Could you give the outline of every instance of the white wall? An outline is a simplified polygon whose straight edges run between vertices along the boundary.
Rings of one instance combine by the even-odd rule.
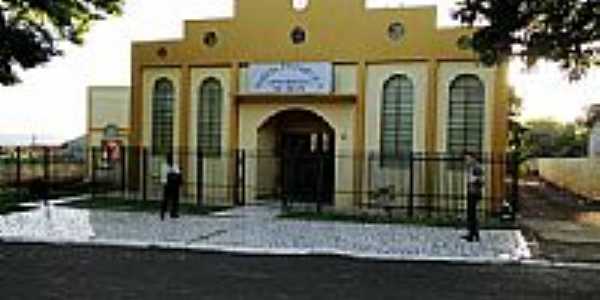
[[[371,65],[367,67],[366,104],[366,121],[365,148],[368,152],[381,153],[381,117],[383,105],[384,84],[392,77],[396,75],[404,75],[412,81],[414,94],[413,115],[413,148],[406,151],[424,152],[426,148],[425,139],[427,127],[432,125],[426,123],[426,107],[429,83],[427,63],[398,63],[382,65]],[[408,198],[399,196],[409,194],[410,184],[410,167],[407,165],[403,167],[396,166],[392,167],[382,167],[378,162],[379,157],[371,157],[377,161],[369,161],[368,155],[364,167],[371,180],[362,182],[365,189],[389,189],[396,204],[407,204]],[[415,192],[419,192],[423,185],[419,180],[415,180]],[[414,170],[416,178],[420,178],[421,169],[417,165]]]
[[[115,125],[122,129],[128,129],[130,126],[130,109],[131,105],[130,96],[130,87],[89,87],[89,98],[88,102],[90,115],[88,116],[90,127],[98,129],[103,128],[110,124]]]
[[[597,122],[593,128],[590,134],[589,147],[589,156],[592,158],[600,158],[600,122]]]
[[[143,145],[148,149],[148,153],[151,153],[152,137],[152,104],[153,92],[156,81],[164,77],[168,79],[172,82],[174,88],[173,127],[173,146],[176,150],[181,144],[179,137],[181,119],[180,114],[181,100],[179,96],[181,89],[181,72],[179,68],[147,68],[143,70],[143,119],[142,123],[143,133]],[[149,169],[147,173],[149,185],[149,190],[150,197],[156,197],[160,198],[162,190],[159,184],[160,172],[160,166],[165,157],[152,156],[148,161],[149,165]],[[175,151],[175,161],[178,161],[177,151]]]
[[[104,129],[109,125],[114,125],[118,127],[120,138],[124,144],[128,143],[127,135],[130,129],[130,109],[131,105],[130,96],[130,87],[125,87],[94,86],[88,88],[88,97],[87,101],[88,109],[88,138],[87,142],[89,146],[95,147],[99,147],[104,137]]]
[[[190,102],[191,104],[188,130],[189,148],[189,167],[188,174],[189,182],[194,182],[197,178],[197,158],[195,154],[198,146],[198,136],[199,130],[198,126],[199,112],[199,92],[203,82],[210,78],[216,78],[221,84],[222,90],[221,133],[221,143],[222,155],[218,157],[208,158],[203,158],[203,180],[205,184],[203,194],[206,198],[210,198],[227,200],[228,196],[226,187],[232,176],[229,176],[233,155],[229,140],[230,126],[231,122],[230,117],[230,112],[232,108],[230,95],[231,93],[231,72],[229,68],[191,68],[191,75]],[[192,184],[189,188],[192,193],[196,194],[196,185]]]
[[[578,194],[586,197],[591,200],[600,201],[600,158],[551,158],[547,159],[538,159],[539,172],[541,177],[553,183],[558,186],[574,192]]]
[[[220,81],[223,92],[222,98],[223,98],[222,108],[221,147],[224,151],[228,151],[230,147],[229,142],[230,122],[231,100],[230,102],[231,84],[230,68],[193,68],[191,71],[191,81],[190,98],[191,100],[189,132],[189,144],[192,149],[196,149],[198,143],[197,138],[198,134],[199,100],[199,91],[202,84],[206,79],[214,78]]]
[[[492,146],[492,138],[494,135],[493,121],[495,96],[496,84],[496,68],[487,68],[475,63],[444,62],[440,64],[438,74],[438,104],[437,117],[438,115],[437,130],[437,151],[444,153],[447,151],[447,141],[449,110],[449,93],[452,82],[459,76],[468,74],[476,76],[483,82],[485,93],[483,147],[483,152],[487,153],[491,152]],[[435,183],[436,193],[445,194],[452,194],[458,191],[466,191],[466,185],[463,170],[449,167],[443,164],[436,168],[436,179]],[[483,193],[488,193],[491,188],[492,169],[488,163],[486,166],[486,188]],[[483,207],[487,202],[483,200],[481,209],[487,209]],[[458,207],[463,208],[466,203],[460,203]]]

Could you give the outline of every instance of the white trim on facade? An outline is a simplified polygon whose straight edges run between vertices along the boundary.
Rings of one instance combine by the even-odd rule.
[[[473,75],[478,77],[481,81],[484,87],[485,103],[485,112],[483,140],[483,152],[488,152],[492,149],[491,142],[491,138],[493,135],[493,120],[495,93],[496,68],[486,68],[474,63],[441,63],[439,68],[438,83],[437,138],[437,152],[446,152],[447,148],[447,142],[449,110],[449,93],[452,82],[458,77],[462,75]]]
[[[367,151],[380,152],[381,138],[381,112],[383,104],[383,94],[385,82],[396,75],[403,75],[407,77],[412,81],[414,94],[413,115],[413,151],[418,152],[422,152],[426,150],[425,140],[427,124],[426,123],[426,107],[428,92],[428,65],[425,63],[408,63],[404,64],[380,65],[367,66],[367,77],[366,109],[365,148]]]
[[[179,140],[180,124],[181,120],[180,115],[180,109],[181,103],[179,95],[180,95],[180,90],[181,74],[179,68],[151,68],[143,70],[144,81],[143,93],[144,95],[143,132],[143,145],[146,147],[151,147],[152,143],[152,107],[154,84],[161,78],[166,78],[172,81],[174,90],[173,133],[173,147],[178,148],[182,142]]]
[[[188,178],[194,183],[198,177],[196,150],[198,150],[198,128],[199,106],[199,91],[205,81],[211,78],[218,80],[221,85],[222,90],[221,123],[221,150],[222,156],[215,158],[207,158],[203,159],[203,180],[210,183],[215,186],[223,185],[227,187],[228,181],[232,176],[228,175],[229,170],[230,160],[233,154],[229,140],[229,136],[231,123],[230,116],[230,112],[232,108],[231,97],[231,72],[230,68],[192,68],[190,71],[190,104],[188,130],[189,151],[188,156],[189,169],[187,170]],[[211,190],[206,186],[202,193],[225,199],[229,197],[226,190]],[[197,187],[195,185],[187,187],[193,194],[197,193]]]

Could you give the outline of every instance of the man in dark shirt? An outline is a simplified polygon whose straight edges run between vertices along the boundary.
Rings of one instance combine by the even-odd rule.
[[[465,174],[467,186],[467,224],[468,234],[462,238],[470,242],[471,242],[480,240],[479,231],[479,225],[477,217],[477,204],[482,200],[482,190],[484,183],[484,172],[478,157],[473,153],[469,152],[465,152],[464,156],[466,169]]]
[[[182,183],[181,176],[181,172],[178,166],[174,162],[172,153],[168,153],[166,157],[166,162],[162,165],[161,172],[161,183],[164,187],[163,196],[163,200],[161,204],[161,215],[160,213],[161,220],[164,219],[164,215],[166,211],[168,206],[170,206],[170,214],[171,218],[178,218],[179,194],[179,190]]]

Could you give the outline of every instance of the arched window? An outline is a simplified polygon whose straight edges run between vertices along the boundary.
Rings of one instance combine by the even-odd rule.
[[[447,147],[448,151],[452,153],[460,153],[467,151],[478,153],[482,153],[483,147],[485,92],[484,84],[476,75],[460,75],[450,84],[449,115],[448,124]]]
[[[385,82],[383,89],[383,97],[381,113],[381,151],[384,158],[384,165],[388,161],[394,160],[399,161],[399,158],[405,158],[413,149],[413,120],[414,98],[414,86],[412,81],[405,75],[395,75]]]
[[[199,149],[203,154],[214,155],[221,153],[222,110],[223,92],[220,82],[214,78],[209,78],[204,81],[199,89],[198,102],[199,107],[198,128],[198,141]]]
[[[173,135],[174,89],[173,84],[168,78],[161,78],[155,82],[152,100],[152,148],[153,154],[165,154],[173,151]]]

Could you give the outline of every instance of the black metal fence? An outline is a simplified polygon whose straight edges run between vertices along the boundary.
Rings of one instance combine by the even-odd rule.
[[[209,153],[178,148],[174,153],[175,162],[181,166],[184,182],[182,189],[182,200],[204,206],[242,205],[256,201],[269,201],[280,204],[284,210],[308,210],[319,212],[334,210],[349,213],[369,213],[411,218],[460,218],[465,215],[466,201],[465,163],[462,157],[446,153],[407,153],[399,155],[383,155],[379,153],[319,153],[286,153],[270,150],[238,150],[229,152]],[[94,199],[105,198],[146,201],[156,201],[162,198],[161,174],[165,164],[166,155],[157,155],[143,147],[120,147],[109,152],[101,148],[89,148],[86,161],[76,161],[61,152],[46,148],[32,156],[19,150],[10,158],[0,161],[0,187],[26,191],[44,190],[49,195],[90,194]],[[481,164],[484,170],[486,183],[479,209],[482,217],[504,217],[513,219],[518,209],[518,162],[509,154],[486,154],[481,156]]]
[[[367,182],[366,197],[361,197],[360,206],[368,208],[381,208],[389,214],[395,214],[409,218],[418,217],[433,217],[447,219],[464,218],[467,205],[467,189],[466,162],[462,156],[450,153],[410,153],[392,157],[374,153],[370,153],[367,160]],[[480,164],[484,172],[484,185],[482,189],[482,198],[478,207],[481,216],[485,218],[500,217],[514,220],[515,214],[518,209],[518,161],[510,154],[485,154],[480,156]]]
[[[166,178],[164,171],[166,160],[166,154],[154,154],[148,148],[140,147],[121,147],[117,152],[108,153],[102,148],[91,148],[90,175],[90,191],[92,198],[116,198],[129,200],[150,201],[160,201],[163,196],[163,188]],[[244,172],[244,151],[237,151],[216,153],[205,153],[183,149],[177,149],[173,154],[175,163],[180,167],[184,179],[181,194],[182,201],[194,203],[201,206],[243,205],[245,201],[244,196],[243,176]]]
[[[200,205],[242,205],[252,201],[270,201],[281,204],[284,210],[313,210],[317,212],[332,210],[342,210],[353,213],[371,212],[409,218],[420,217],[460,218],[465,215],[467,195],[465,176],[466,165],[462,156],[446,153],[408,153],[397,155],[384,155],[373,152],[363,154],[351,153],[346,154],[284,153],[272,150],[238,150],[229,152],[211,153],[179,149],[174,152],[175,161],[182,167],[184,182],[182,190],[183,201],[194,202]],[[92,149],[91,180],[92,194],[96,197],[115,197],[143,200],[160,200],[162,195],[161,170],[165,164],[166,156],[153,154],[145,147],[122,148],[117,158],[110,158],[100,149]],[[483,154],[480,159],[486,183],[479,208],[481,217],[503,217],[513,219],[518,207],[518,162],[509,154]]]
[[[402,218],[437,218],[452,220],[464,218],[467,205],[466,165],[463,156],[447,153],[407,153],[396,155],[384,155],[375,152],[339,154],[305,154],[301,155],[268,151],[247,151],[245,155],[245,164],[248,171],[244,178],[243,186],[250,191],[248,198],[257,199],[276,199],[281,201],[283,209],[292,211],[305,210],[320,212],[335,210],[353,214],[373,213]],[[500,217],[513,220],[518,209],[518,170],[517,161],[511,154],[483,154],[480,159],[486,183],[482,192],[483,197],[478,206],[481,218],[495,218]]]
[[[76,157],[61,148],[41,147],[16,147],[9,153],[3,155],[0,159],[0,192],[9,192],[17,196],[20,201],[55,198],[81,194],[89,192],[86,180],[88,172],[85,159]]]

